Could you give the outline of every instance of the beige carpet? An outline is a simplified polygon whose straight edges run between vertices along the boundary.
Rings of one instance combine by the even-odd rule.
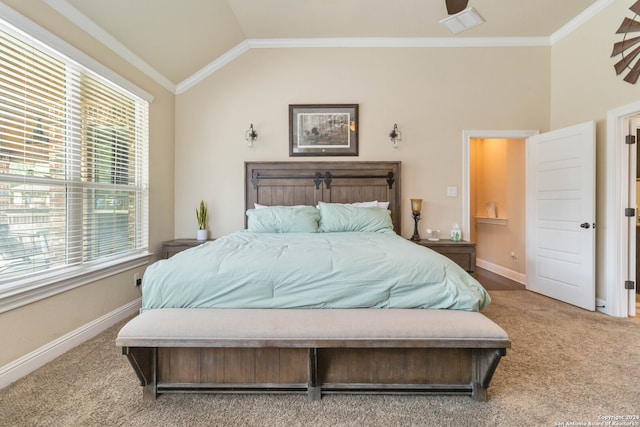
[[[137,380],[125,357],[120,354],[114,343],[119,324],[19,381],[0,391],[0,426],[304,426],[309,425],[334,426],[533,426],[586,425],[603,421],[606,416],[640,415],[640,323],[584,311],[527,291],[492,291],[493,303],[485,312],[509,333],[514,345],[499,365],[489,391],[489,403],[478,403],[465,396],[325,396],[320,402],[308,403],[304,395],[162,395],[156,402],[143,402]]]

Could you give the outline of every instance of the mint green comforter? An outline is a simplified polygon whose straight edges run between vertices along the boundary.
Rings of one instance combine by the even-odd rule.
[[[382,233],[253,233],[241,231],[184,251],[167,260],[161,260],[149,266],[144,275],[142,310],[173,307],[215,308],[422,308],[478,311],[489,304],[490,298],[479,282],[449,259],[429,249],[413,243],[392,232]]]

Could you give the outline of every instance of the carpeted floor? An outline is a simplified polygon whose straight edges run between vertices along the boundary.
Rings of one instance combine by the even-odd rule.
[[[489,402],[478,403],[465,396],[334,396],[326,396],[319,402],[308,403],[304,395],[162,395],[156,402],[144,402],[134,372],[114,344],[119,324],[15,383],[0,391],[0,426],[308,426],[540,426],[585,425],[602,422],[605,426],[609,416],[640,417],[640,323],[585,311],[527,291],[490,291],[494,302],[483,312],[509,332],[513,346],[499,365],[489,389]],[[640,419],[622,419],[618,425],[640,425]]]

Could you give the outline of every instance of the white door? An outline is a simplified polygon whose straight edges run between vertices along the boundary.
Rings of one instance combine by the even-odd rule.
[[[527,142],[527,289],[594,312],[595,308],[595,121],[582,124],[530,137]]]

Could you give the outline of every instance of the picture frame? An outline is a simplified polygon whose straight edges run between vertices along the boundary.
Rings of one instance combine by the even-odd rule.
[[[305,104],[303,105],[289,105],[289,157],[298,156],[358,156],[358,104]]]

